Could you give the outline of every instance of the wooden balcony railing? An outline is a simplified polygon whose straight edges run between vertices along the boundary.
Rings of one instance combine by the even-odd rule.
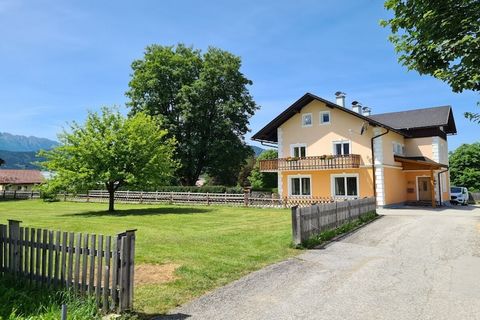
[[[347,155],[336,155],[314,156],[299,158],[283,158],[268,160],[259,160],[260,171],[267,172],[298,170],[322,170],[333,169],[356,168],[360,167],[360,155],[354,154]]]

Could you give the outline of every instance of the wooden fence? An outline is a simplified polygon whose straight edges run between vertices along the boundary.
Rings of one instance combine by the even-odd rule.
[[[476,204],[474,203],[479,203],[480,201],[480,193],[478,192],[469,192],[469,203]]]
[[[40,198],[40,193],[37,191],[23,191],[7,190],[3,190],[1,191],[0,192],[0,200],[5,199],[5,200],[10,199],[14,199],[18,200],[25,199],[36,199]]]
[[[366,198],[340,202],[319,204],[307,207],[300,208],[296,207],[292,207],[292,230],[293,242],[297,245],[302,243],[311,237],[329,229],[335,228],[346,222],[357,218],[362,214],[376,210],[376,202],[374,197]]]
[[[121,203],[140,203],[151,204],[158,203],[181,204],[204,205],[220,205],[241,206],[285,208],[295,206],[303,207],[319,203],[332,203],[336,201],[342,201],[346,200],[342,198],[312,197],[298,197],[280,198],[273,195],[265,197],[253,196],[249,193],[240,194],[220,193],[204,193],[182,192],[153,192],[131,191],[117,191],[115,194],[115,201]],[[82,202],[108,202],[109,196],[108,192],[101,190],[92,190],[85,194],[67,194],[59,195],[60,200]]]
[[[82,294],[94,295],[97,305],[105,312],[113,311],[120,312],[133,309],[134,280],[135,230],[130,230],[113,237],[93,234],[71,233],[26,227],[21,227],[19,221],[9,220],[8,225],[0,224],[0,274],[8,274],[26,279],[32,283],[58,288],[66,288]]]

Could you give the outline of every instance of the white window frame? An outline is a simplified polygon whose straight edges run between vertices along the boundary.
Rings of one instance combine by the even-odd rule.
[[[312,113],[304,113],[303,115],[302,113],[301,121],[302,127],[312,127],[313,125],[313,117]],[[311,122],[309,125],[306,125],[304,120],[306,116],[310,116]]]
[[[352,154],[352,145],[351,140],[335,140],[337,141],[332,141],[332,153],[333,155],[337,155],[336,150],[336,144],[342,144],[348,143],[349,145],[349,154]],[[344,152],[343,147],[342,145],[342,154],[340,155],[344,155],[343,150]]]
[[[307,155],[307,144],[305,143],[298,143],[294,144],[291,144],[290,147],[290,156],[293,157],[294,157],[294,148],[298,148],[303,147],[305,148],[305,158]]]
[[[319,125],[329,125],[331,122],[331,112],[329,111],[320,111],[319,114]],[[323,116],[324,114],[328,114],[329,118],[329,121],[327,122],[323,122]]]
[[[289,175],[288,178],[288,193],[289,197],[301,197],[305,198],[312,197],[313,192],[312,187],[312,179],[311,175]],[[297,195],[293,195],[292,192],[292,179],[296,179],[297,178],[301,179],[304,178],[308,178],[310,182],[309,185],[310,190],[310,194],[308,195],[301,195],[303,194]],[[302,184],[300,179],[300,189],[302,188]],[[302,190],[299,192],[302,193]]]
[[[396,155],[401,156],[405,156],[405,145],[401,143],[394,141],[392,142],[392,146],[393,154]],[[400,151],[400,153],[397,152],[397,147],[399,147]]]
[[[330,175],[331,179],[331,194],[332,198],[343,198],[356,199],[360,198],[360,183],[359,174],[355,173],[351,173],[353,174],[332,174]],[[347,185],[346,178],[349,177],[353,177],[357,179],[357,195],[354,196],[350,195],[335,195],[335,178],[340,178],[338,177],[344,178],[345,182],[345,192],[348,193],[347,189]]]

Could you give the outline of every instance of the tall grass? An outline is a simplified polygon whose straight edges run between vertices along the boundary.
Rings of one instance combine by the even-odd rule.
[[[56,291],[35,285],[31,285],[25,281],[7,276],[0,277],[0,320],[55,320],[60,319],[61,309],[62,304],[66,304],[68,312],[68,319],[74,320],[101,319],[94,301],[90,298],[86,297],[81,297],[70,291]]]

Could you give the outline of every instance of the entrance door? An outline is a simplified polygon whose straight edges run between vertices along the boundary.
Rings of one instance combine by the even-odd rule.
[[[421,201],[432,201],[431,192],[430,178],[428,177],[418,177],[418,199]]]

